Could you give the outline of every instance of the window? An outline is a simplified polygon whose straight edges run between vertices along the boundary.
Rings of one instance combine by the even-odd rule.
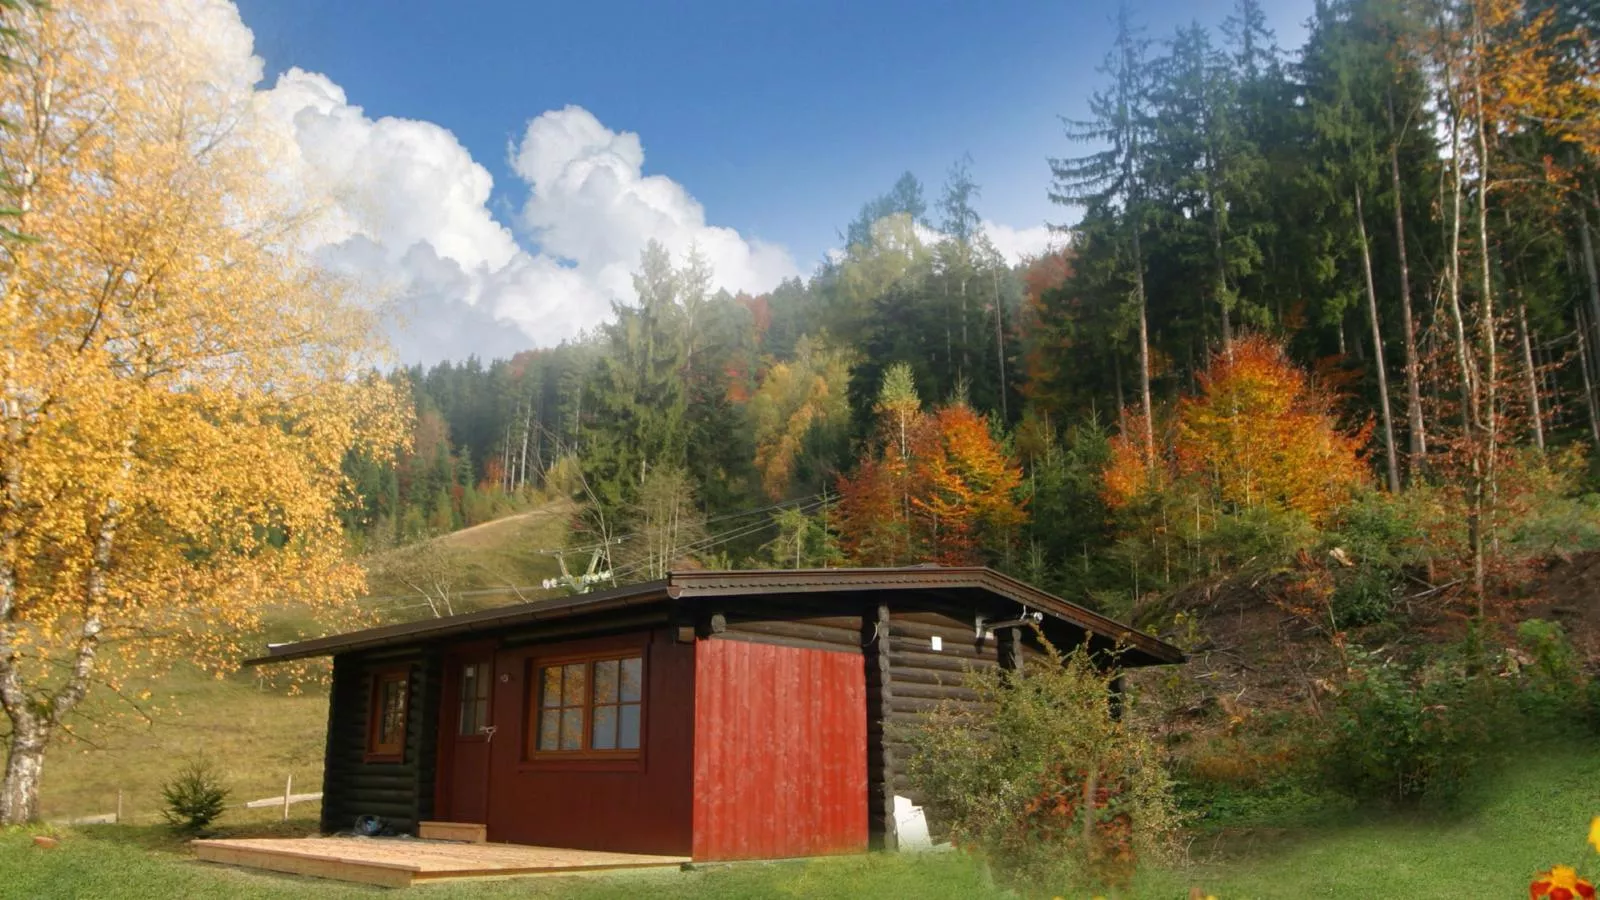
[[[488,723],[490,680],[487,663],[468,663],[462,667],[458,721],[458,736],[477,736]]]
[[[409,669],[391,669],[378,672],[374,675],[369,721],[368,747],[366,757],[367,761],[396,762],[403,760],[406,727]]]
[[[598,658],[540,665],[537,680],[537,715],[532,718],[535,732],[529,741],[535,755],[553,754],[607,756],[632,756],[638,753],[641,741],[643,657],[638,655],[619,658]]]

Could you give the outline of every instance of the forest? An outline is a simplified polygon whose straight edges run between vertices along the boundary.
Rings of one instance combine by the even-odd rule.
[[[1057,249],[1017,261],[990,241],[972,159],[901,177],[861,204],[815,271],[760,294],[730,293],[701,250],[647,245],[608,320],[577,339],[512,355],[394,368],[381,343],[389,299],[310,249],[342,184],[289,175],[294,124],[267,116],[246,27],[208,33],[231,4],[0,0],[0,688],[0,829],[40,821],[44,788],[98,804],[88,771],[110,772],[117,811],[130,772],[153,785],[177,748],[213,746],[267,791],[287,759],[319,772],[326,715],[311,666],[230,677],[265,644],[456,611],[452,596],[528,601],[695,568],[987,565],[1171,643],[1187,658],[1170,666],[1122,669],[1115,648],[1035,648],[1058,663],[983,672],[943,657],[961,701],[904,695],[927,714],[892,742],[965,853],[943,855],[991,888],[1050,897],[1064,884],[1127,896],[1330,896],[1592,896],[1594,878],[1564,864],[1592,804],[1600,698],[1600,8],[1571,0],[1315,0],[1301,47],[1282,47],[1259,0],[1238,0],[1224,18],[1154,35],[1124,6],[1085,107],[1082,85],[1060,85],[1060,150],[1037,161],[1038,189],[1057,209]],[[119,856],[69,856],[8,829],[0,853],[37,872],[134,884]],[[108,756],[101,742],[146,734],[161,709],[193,715],[138,756]],[[866,863],[919,889],[940,880],[882,854]],[[149,848],[125,822],[103,832],[135,855]],[[863,893],[842,868],[838,897]]]
[[[1501,0],[1472,6],[1402,0],[1318,2],[1304,47],[1280,48],[1257,0],[1241,0],[1226,21],[1153,37],[1123,8],[1085,121],[1063,119],[1062,156],[1041,162],[1041,186],[1060,207],[1063,249],[1012,266],[979,229],[982,193],[963,158],[931,189],[909,171],[840,230],[842,246],[813,272],[758,297],[718,291],[705,259],[647,249],[634,276],[637,296],[587,339],[491,361],[472,359],[392,375],[416,406],[413,448],[393,465],[354,455],[346,463],[360,494],[345,520],[358,544],[404,542],[482,521],[546,491],[583,501],[571,542],[620,580],[656,577],[672,565],[795,566],[929,562],[990,564],[1094,605],[1118,604],[1271,551],[1280,553],[1380,519],[1467,567],[1466,591],[1481,598],[1500,561],[1552,529],[1594,530],[1587,449],[1600,437],[1600,289],[1595,246],[1600,210],[1600,105],[1592,8]]]

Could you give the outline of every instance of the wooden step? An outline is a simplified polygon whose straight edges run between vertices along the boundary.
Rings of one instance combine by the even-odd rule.
[[[482,843],[486,842],[486,825],[474,823],[444,822],[438,821],[421,821],[419,825],[418,837],[424,839]]]

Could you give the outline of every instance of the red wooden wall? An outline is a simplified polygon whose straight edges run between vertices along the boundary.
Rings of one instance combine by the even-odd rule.
[[[702,640],[695,644],[695,696],[693,858],[700,860],[779,858],[866,851],[868,839],[864,657],[857,654],[730,640]]]

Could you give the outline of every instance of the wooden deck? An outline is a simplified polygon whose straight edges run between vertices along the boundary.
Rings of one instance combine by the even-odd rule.
[[[225,864],[392,887],[406,887],[417,883],[449,879],[538,874],[679,865],[690,860],[686,857],[656,856],[506,844],[464,843],[411,839],[336,837],[317,838],[198,840],[191,843],[199,859]]]

